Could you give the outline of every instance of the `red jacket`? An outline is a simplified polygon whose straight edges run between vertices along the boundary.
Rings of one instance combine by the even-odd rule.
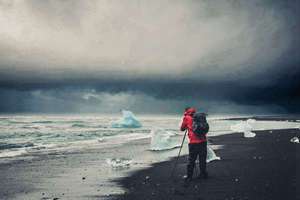
[[[193,144],[197,143],[201,143],[206,141],[206,134],[204,138],[200,138],[194,133],[192,128],[193,120],[193,116],[196,111],[194,108],[190,108],[184,113],[184,117],[181,126],[181,131],[185,131],[187,128],[188,132],[189,143]]]

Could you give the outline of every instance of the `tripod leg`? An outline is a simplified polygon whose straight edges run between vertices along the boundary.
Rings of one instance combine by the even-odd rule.
[[[171,177],[173,177],[174,172],[176,168],[178,160],[179,160],[180,154],[184,143],[187,132],[187,130],[186,130],[182,141],[178,155],[176,159],[175,163],[171,172]]]

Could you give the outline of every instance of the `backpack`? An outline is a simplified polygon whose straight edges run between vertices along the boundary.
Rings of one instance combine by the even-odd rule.
[[[206,114],[204,113],[195,113],[193,116],[193,122],[192,127],[193,131],[197,136],[202,138],[206,134],[208,133],[209,129],[209,125],[206,118]]]

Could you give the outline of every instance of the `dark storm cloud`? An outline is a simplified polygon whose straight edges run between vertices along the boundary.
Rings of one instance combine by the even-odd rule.
[[[294,0],[280,1],[262,0],[244,1],[227,0],[221,1],[211,0],[191,1],[47,1],[30,0],[26,1],[0,1],[0,83],[2,100],[0,109],[4,111],[25,110],[32,110],[35,105],[47,109],[55,106],[59,110],[78,111],[78,105],[85,108],[86,100],[81,97],[92,91],[93,95],[107,95],[107,101],[120,95],[124,101],[119,104],[128,105],[124,99],[131,101],[125,94],[132,95],[141,102],[148,98],[154,98],[147,104],[158,104],[165,108],[168,100],[175,100],[172,105],[181,107],[185,104],[201,102],[209,106],[207,102],[228,102],[242,105],[259,106],[273,105],[281,107],[288,111],[298,112],[300,63],[299,48],[299,1]],[[94,106],[99,104],[99,98],[95,98],[94,104],[89,101]],[[21,103],[15,102],[14,98],[23,99]],[[67,104],[73,99],[79,99],[75,102]],[[58,108],[57,104],[66,106]],[[85,109],[92,110],[92,106]],[[46,100],[41,97],[48,96]]]
[[[118,113],[122,109],[128,109],[138,113],[154,113],[177,114],[181,113],[186,106],[193,106],[204,112],[213,113],[225,113],[229,114],[238,113],[256,114],[283,113],[287,111],[280,106],[275,104],[237,104],[229,100],[223,99],[221,101],[217,99],[193,98],[187,97],[183,100],[179,98],[156,98],[153,96],[146,93],[132,92],[120,92],[116,93],[106,92],[99,92],[93,89],[78,89],[67,88],[63,89],[55,89],[23,91],[5,90],[1,89],[0,93],[5,95],[0,97],[4,103],[0,104],[0,108],[2,112],[18,112],[63,113],[78,112],[82,113],[86,112],[91,113]]]
[[[240,85],[235,82],[221,82],[217,81],[208,83],[183,80],[179,81],[162,81],[158,80],[154,81],[137,80],[127,81],[96,81],[84,82],[84,84],[79,82],[63,82],[55,84],[25,85],[16,85],[12,93],[10,84],[8,89],[0,90],[0,97],[2,101],[1,111],[15,110],[19,112],[117,112],[121,109],[127,108],[139,112],[144,112],[149,113],[154,112],[177,113],[189,104],[204,109],[212,113],[220,113],[224,112],[231,113],[237,112],[246,113],[282,113],[291,112],[295,113],[299,112],[299,81],[297,73],[278,80],[278,82],[268,86],[246,86]]]

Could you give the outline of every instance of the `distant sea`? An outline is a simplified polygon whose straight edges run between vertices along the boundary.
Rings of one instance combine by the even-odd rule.
[[[173,115],[136,115],[137,119],[141,122],[142,128],[112,128],[111,125],[114,121],[119,120],[122,116],[112,115],[108,116],[102,115],[0,115],[0,161],[7,158],[21,157],[30,154],[34,155],[43,154],[47,154],[55,152],[77,151],[82,149],[91,148],[100,148],[109,145],[117,145],[128,141],[152,137],[150,132],[155,128],[159,128],[169,133],[174,133],[174,136],[181,136],[183,133],[178,130],[181,120],[181,116]],[[241,122],[239,120],[223,120],[232,116],[209,116],[210,136],[232,133],[231,127]],[[290,122],[258,121],[253,123],[254,130],[276,129],[287,128],[300,128],[300,122]]]

